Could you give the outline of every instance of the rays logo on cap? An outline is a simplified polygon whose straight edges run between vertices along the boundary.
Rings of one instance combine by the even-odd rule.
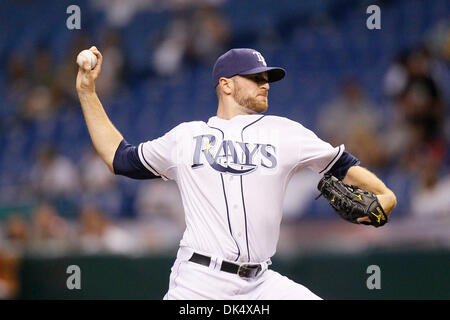
[[[258,61],[262,62],[265,67],[267,67],[267,64],[264,58],[261,54],[262,53],[260,53],[256,51],[254,51],[253,54],[257,56],[258,60]]]
[[[216,88],[221,77],[230,78],[236,75],[247,75],[265,72],[267,72],[268,78],[268,82],[273,82],[281,80],[285,76],[286,72],[283,68],[275,67],[268,67],[264,57],[261,53],[254,49],[246,48],[236,48],[228,51],[219,57],[214,64],[212,76],[213,84],[214,88]]]

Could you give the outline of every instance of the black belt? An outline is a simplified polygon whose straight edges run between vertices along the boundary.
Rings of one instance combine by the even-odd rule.
[[[253,278],[258,275],[262,268],[260,264],[246,264],[240,265],[225,261],[222,261],[220,270],[226,272],[236,274],[244,278]],[[189,261],[200,264],[205,266],[209,266],[211,261],[211,257],[205,256],[197,253],[193,253],[193,254]]]

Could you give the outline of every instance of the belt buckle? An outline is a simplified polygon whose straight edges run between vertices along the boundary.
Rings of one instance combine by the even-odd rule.
[[[261,270],[261,265],[254,265],[244,264],[239,266],[237,274],[241,277],[244,278],[251,278],[256,276]]]

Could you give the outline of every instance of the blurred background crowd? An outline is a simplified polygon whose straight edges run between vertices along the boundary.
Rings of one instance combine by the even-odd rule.
[[[319,176],[308,171],[295,175],[287,192],[280,250],[310,245],[337,243],[342,238],[344,247],[351,242],[347,233],[357,234],[359,240],[410,241],[431,245],[450,245],[450,159],[449,155],[450,127],[449,117],[450,83],[450,9],[448,1],[404,0],[366,1],[346,0],[295,1],[244,0],[132,0],[124,1],[92,0],[76,1],[81,9],[81,30],[69,30],[66,25],[68,1],[44,0],[2,0],[0,15],[0,196],[0,266],[14,265],[14,257],[23,254],[63,254],[69,251],[90,254],[101,252],[126,253],[170,251],[177,247],[184,228],[184,219],[180,196],[175,183],[158,180],[138,181],[112,175],[93,149],[75,91],[76,57],[79,51],[96,45],[104,56],[102,72],[96,86],[98,94],[110,118],[131,144],[159,137],[182,121],[206,120],[215,115],[217,104],[214,91],[210,84],[212,65],[218,56],[232,47],[250,47],[259,50],[270,64],[287,68],[287,78],[271,87],[268,113],[288,117],[315,131],[318,136],[334,145],[345,144],[347,150],[358,157],[363,165],[376,173],[397,194],[398,202],[387,231],[357,230],[341,221],[324,201],[314,201]],[[381,30],[368,30],[366,9],[372,3],[381,7]],[[0,286],[0,292],[6,292],[8,283],[6,279]]]

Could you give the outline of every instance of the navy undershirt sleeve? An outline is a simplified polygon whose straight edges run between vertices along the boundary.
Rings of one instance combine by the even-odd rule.
[[[360,161],[355,157],[346,151],[344,151],[340,158],[337,160],[333,166],[333,167],[327,172],[334,176],[340,180],[341,180],[346,176],[347,172],[350,167],[359,165]]]
[[[116,151],[113,162],[114,173],[117,175],[122,175],[130,178],[137,179],[149,179],[162,178],[154,174],[147,169],[141,162],[138,155],[138,148],[130,144],[124,139],[121,142]]]

